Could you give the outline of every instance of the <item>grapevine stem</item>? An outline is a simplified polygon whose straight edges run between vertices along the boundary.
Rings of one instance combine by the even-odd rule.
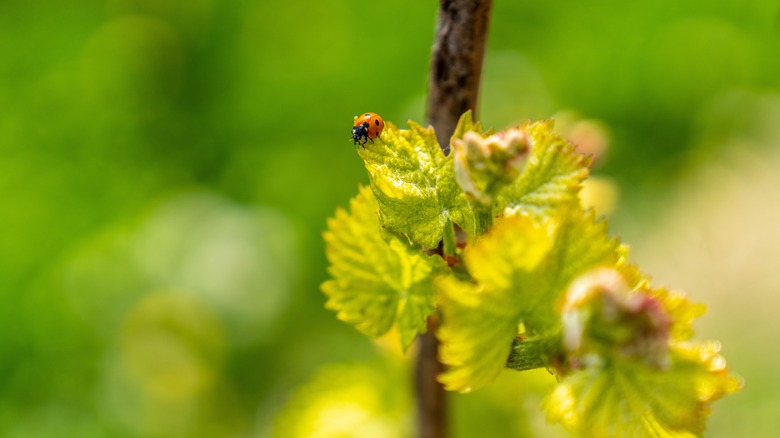
[[[427,112],[429,124],[434,127],[438,141],[445,155],[449,154],[449,142],[461,115],[471,109],[477,121],[477,102],[489,22],[492,0],[440,0],[436,41],[433,48]]]
[[[433,48],[427,110],[429,124],[433,126],[440,146],[445,155],[449,155],[449,142],[461,114],[471,109],[476,114],[479,87],[488,29],[492,0],[440,0],[439,6],[436,41]],[[434,335],[437,319],[435,315],[428,320],[428,331],[420,337],[420,346],[415,369],[415,379],[419,438],[446,438],[446,399],[444,389],[435,377],[443,371],[443,366],[438,360],[438,341]],[[452,243],[444,241],[444,251],[454,249],[447,246]]]

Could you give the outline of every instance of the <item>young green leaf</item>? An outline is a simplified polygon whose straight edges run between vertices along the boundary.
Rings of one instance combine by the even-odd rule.
[[[669,315],[672,321],[670,332],[671,339],[676,342],[685,341],[691,338],[693,334],[693,324],[694,320],[706,312],[706,305],[699,303],[694,303],[688,300],[683,294],[671,291],[665,288],[649,288],[646,284],[643,288],[646,294],[660,301]]]
[[[450,147],[452,150],[452,144],[454,140],[463,139],[467,132],[474,132],[485,135],[490,135],[493,133],[492,129],[484,133],[482,132],[483,128],[481,122],[474,122],[473,117],[472,110],[468,110],[460,117],[458,123],[450,141]]]
[[[583,212],[577,204],[572,202],[560,211],[553,249],[544,261],[532,275],[517,276],[514,287],[525,292],[521,314],[528,330],[532,332],[544,332],[558,324],[554,304],[576,277],[592,269],[599,267],[615,267],[622,259],[622,248],[618,239],[609,237],[606,222],[597,220],[593,211]]]
[[[620,259],[619,241],[607,237],[605,224],[597,221],[592,213],[583,213],[575,203],[560,212],[557,222],[540,225],[528,216],[515,215],[497,219],[493,228],[465,252],[465,264],[476,284],[448,279],[437,283],[443,296],[440,306],[443,321],[438,334],[442,344],[442,360],[451,367],[440,379],[448,389],[463,391],[479,388],[490,382],[505,365],[516,333],[518,323],[523,322],[531,335],[555,331],[560,328],[560,321],[555,312],[555,303],[575,277],[591,269],[601,266],[614,266]]]
[[[442,239],[444,228],[451,222],[458,224],[461,228],[473,235],[474,219],[465,195],[456,182],[452,156],[445,157],[438,144],[434,131],[430,127],[426,129],[415,123],[409,122],[410,130],[400,130],[391,123],[387,123],[381,138],[367,144],[358,151],[369,173],[371,188],[378,202],[381,222],[386,229],[404,236],[416,246],[426,249],[435,248]]]
[[[391,236],[388,243],[382,238],[377,213],[379,208],[370,188],[363,188],[357,197],[351,201],[351,213],[338,208],[335,218],[328,219],[328,229],[324,234],[327,258],[330,263],[329,272],[333,278],[322,284],[321,289],[330,298],[325,306],[338,312],[338,318],[353,325],[362,332],[374,338],[383,335],[396,323],[399,329],[403,348],[407,348],[418,334],[426,331],[426,319],[434,310],[434,277],[447,271],[446,265],[440,257],[428,256],[422,252],[411,248],[396,237]]]
[[[563,138],[552,133],[553,124],[552,120],[546,120],[520,126],[530,137],[531,152],[524,170],[515,183],[507,187],[500,193],[496,206],[495,215],[517,212],[531,214],[543,218],[552,214],[559,208],[577,198],[581,183],[587,177],[590,159],[576,153],[575,146]]]
[[[718,347],[715,343],[675,347],[671,355],[671,365],[666,369],[659,369],[637,360],[624,357],[602,362],[598,361],[565,377],[545,400],[544,405],[549,421],[557,421],[580,436],[597,437],[685,437],[702,436],[711,403],[727,394],[738,390],[741,386],[740,380],[728,374],[724,359],[718,354]]]
[[[602,268],[591,271],[572,282],[562,303],[563,343],[564,349],[562,373],[564,377],[545,403],[549,418],[560,422],[581,436],[618,437],[699,436],[703,431],[709,403],[740,388],[741,382],[728,374],[725,361],[718,353],[718,343],[694,344],[679,342],[690,334],[690,326],[701,309],[680,295],[672,294],[665,290],[651,290],[646,283],[637,288],[631,287],[619,269]]]
[[[477,283],[463,282],[450,277],[439,280],[437,285],[443,296],[440,305],[443,319],[437,334],[442,344],[440,352],[441,359],[450,369],[439,378],[447,389],[467,392],[490,383],[505,366],[517,328],[523,296],[513,286],[513,277],[520,272],[532,272],[549,252],[552,242],[547,229],[526,216],[503,217],[495,222],[495,226],[465,253],[465,263]]]
[[[530,139],[526,131],[518,127],[487,136],[481,132],[481,126],[472,122],[470,112],[466,112],[461,118],[451,141],[451,147],[454,157],[456,179],[467,195],[473,207],[486,210],[492,216],[492,206],[496,194],[515,181],[524,169],[530,146]]]

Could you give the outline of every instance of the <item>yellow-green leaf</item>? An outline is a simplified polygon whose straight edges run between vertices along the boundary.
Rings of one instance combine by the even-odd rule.
[[[597,220],[593,211],[583,212],[577,204],[573,202],[563,208],[558,217],[559,223],[555,232],[555,241],[552,251],[532,276],[518,277],[515,286],[520,289],[526,291],[522,314],[527,328],[534,332],[542,332],[547,330],[552,322],[556,319],[554,302],[563,294],[570,283],[578,276],[594,268],[601,267],[614,267],[623,259],[619,240],[608,235],[606,222]]]
[[[519,215],[502,217],[496,220],[493,228],[466,251],[463,261],[475,282],[464,282],[451,279],[440,281],[438,285],[443,297],[440,305],[443,321],[438,334],[442,344],[442,359],[451,368],[440,378],[448,389],[463,391],[479,388],[490,382],[505,365],[520,322],[530,334],[538,334],[559,330],[561,325],[556,313],[556,303],[574,278],[593,268],[601,266],[614,266],[621,258],[619,241],[607,237],[605,224],[597,221],[592,213],[583,213],[575,203],[560,212],[556,220],[540,224],[529,216]]]
[[[358,151],[368,171],[372,190],[378,202],[381,222],[386,229],[404,236],[415,245],[427,249],[435,248],[442,239],[444,229],[451,221],[473,235],[474,217],[465,196],[455,179],[452,155],[445,157],[439,146],[433,128],[424,128],[414,122],[409,122],[410,130],[401,130],[391,123],[387,123],[381,138],[367,144]]]
[[[552,133],[553,123],[550,119],[519,127],[530,137],[531,152],[522,174],[514,183],[506,187],[499,195],[496,205],[496,214],[526,213],[543,218],[552,214],[560,207],[569,203],[576,199],[582,183],[587,176],[590,160],[575,151],[575,147],[564,138]]]
[[[520,272],[532,272],[548,253],[552,242],[547,229],[524,215],[500,218],[491,230],[481,238],[465,253],[465,263],[477,283],[459,281],[452,278],[443,278],[437,283],[442,295],[440,309],[442,313],[442,322],[437,334],[442,344],[440,352],[441,360],[450,368],[439,378],[447,389],[465,392],[482,387],[492,381],[505,366],[517,328],[522,298],[521,291],[513,288],[513,276]]]
[[[619,437],[693,437],[702,435],[712,402],[741,388],[741,381],[729,374],[723,358],[718,353],[718,345],[710,343],[673,348],[670,367],[661,370],[638,360],[626,357],[604,362],[597,361],[565,377],[545,400],[544,405],[549,420],[559,422],[579,436],[604,438]]]
[[[578,277],[569,288],[562,304],[563,342],[566,352],[562,359],[561,372],[565,376],[546,401],[545,407],[551,420],[558,421],[581,436],[606,437],[667,437],[698,436],[702,434],[710,403],[726,394],[738,390],[742,382],[730,375],[716,343],[698,344],[679,341],[690,335],[690,326],[701,309],[680,295],[671,293],[664,289],[652,290],[647,283],[640,283],[638,288],[632,288],[623,276],[626,270],[600,268]]]
[[[464,135],[468,132],[474,132],[482,134],[482,130],[483,128],[481,122],[474,122],[473,117],[472,111],[468,110],[460,117],[458,123],[454,132],[451,138],[450,144],[450,148],[452,148],[452,140],[463,139]]]
[[[430,256],[409,246],[397,238],[391,236],[388,242],[383,239],[378,218],[379,207],[370,189],[364,187],[358,196],[351,201],[351,212],[338,209],[335,217],[328,220],[328,229],[325,233],[326,255],[330,263],[329,272],[333,278],[322,284],[322,290],[328,296],[327,307],[338,312],[338,318],[353,325],[362,332],[373,337],[382,336],[397,322],[404,350],[409,346],[417,334],[426,331],[426,319],[434,310],[434,293],[433,280],[435,276],[446,271],[446,265],[440,257]]]

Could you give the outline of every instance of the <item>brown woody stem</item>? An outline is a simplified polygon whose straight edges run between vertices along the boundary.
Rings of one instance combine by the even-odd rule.
[[[445,154],[449,154],[449,141],[455,129],[459,117],[468,110],[472,110],[476,121],[478,96],[489,22],[492,0],[440,0],[436,41],[433,48],[428,106],[428,123],[434,127],[440,145]]]
[[[428,123],[434,127],[440,147],[446,156],[451,148],[449,143],[460,116],[468,110],[473,110],[475,117],[492,0],[440,0],[436,40],[433,49],[427,113]],[[438,318],[432,316],[429,320],[427,333],[421,336],[415,370],[415,380],[418,420],[418,437],[423,438],[444,438],[446,434],[446,396],[443,386],[435,379],[443,370],[443,366],[438,360],[439,343],[434,334]]]

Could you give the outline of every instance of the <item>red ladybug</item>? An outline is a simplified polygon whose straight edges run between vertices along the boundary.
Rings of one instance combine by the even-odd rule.
[[[363,145],[369,140],[373,141],[374,138],[378,138],[382,133],[384,126],[384,121],[377,113],[367,112],[360,116],[355,116],[352,131],[353,143]]]

